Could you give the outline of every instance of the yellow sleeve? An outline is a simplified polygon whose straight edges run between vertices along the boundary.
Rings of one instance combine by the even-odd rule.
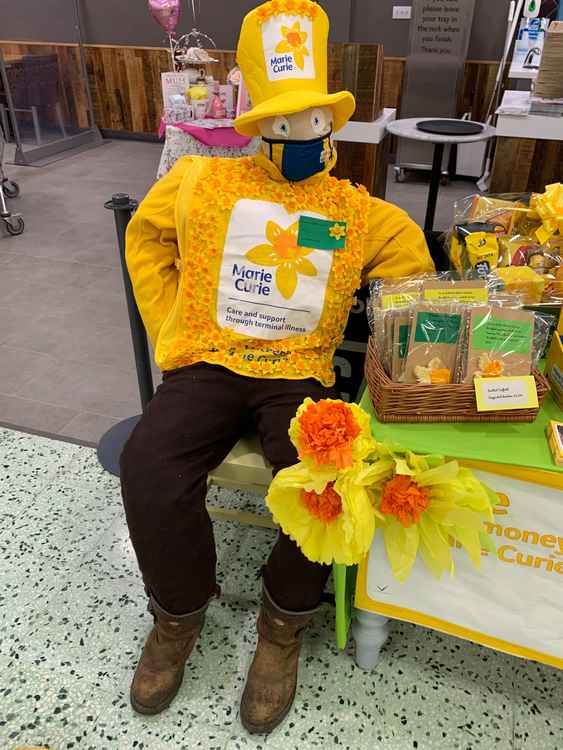
[[[179,273],[174,263],[179,256],[176,226],[175,208],[178,191],[190,162],[189,157],[178,160],[170,172],[155,184],[142,202],[129,223],[126,236],[126,260],[137,304],[150,339],[155,347],[160,329],[174,305],[177,293]]]
[[[434,272],[435,268],[422,231],[414,221],[401,209],[380,199],[372,198],[370,213],[368,219],[368,235],[365,243],[364,260],[364,268],[362,278],[364,284],[375,278],[392,278],[415,275],[428,272]]]

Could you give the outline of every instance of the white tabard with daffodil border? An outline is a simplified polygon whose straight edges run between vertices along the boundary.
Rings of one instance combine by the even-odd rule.
[[[283,206],[266,201],[242,199],[233,208],[227,232],[220,274],[217,302],[217,322],[220,327],[254,339],[279,340],[313,333],[318,326],[322,315],[329,278],[333,262],[334,251],[298,247],[297,242],[300,215],[323,220],[328,217],[312,212],[289,214]]]

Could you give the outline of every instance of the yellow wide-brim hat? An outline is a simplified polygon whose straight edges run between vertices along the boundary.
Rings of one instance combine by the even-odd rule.
[[[310,108],[328,106],[333,111],[333,130],[338,132],[348,121],[356,108],[353,95],[347,91],[329,94],[327,68],[329,21],[325,12],[318,4],[309,0],[270,0],[250,12],[243,21],[237,52],[237,60],[253,106],[249,112],[238,117],[234,124],[237,131],[246,136],[259,135],[258,121],[280,115],[290,115]]]

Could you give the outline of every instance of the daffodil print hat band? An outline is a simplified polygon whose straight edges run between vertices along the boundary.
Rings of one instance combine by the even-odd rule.
[[[251,136],[260,134],[257,125],[259,120],[278,115],[289,115],[314,107],[330,106],[334,117],[333,130],[337,131],[344,126],[354,112],[355,102],[353,95],[346,91],[328,94],[327,67],[329,20],[323,9],[316,3],[309,0],[270,0],[249,13],[243,21],[237,53],[237,61],[241,69],[253,106],[251,111],[237,118],[235,126],[240,133]]]

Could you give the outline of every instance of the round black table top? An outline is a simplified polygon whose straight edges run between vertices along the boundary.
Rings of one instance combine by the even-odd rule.
[[[417,129],[423,132],[447,136],[467,136],[476,135],[480,133],[484,130],[484,126],[478,123],[461,120],[451,119],[438,119],[434,120],[424,120],[416,124]]]

